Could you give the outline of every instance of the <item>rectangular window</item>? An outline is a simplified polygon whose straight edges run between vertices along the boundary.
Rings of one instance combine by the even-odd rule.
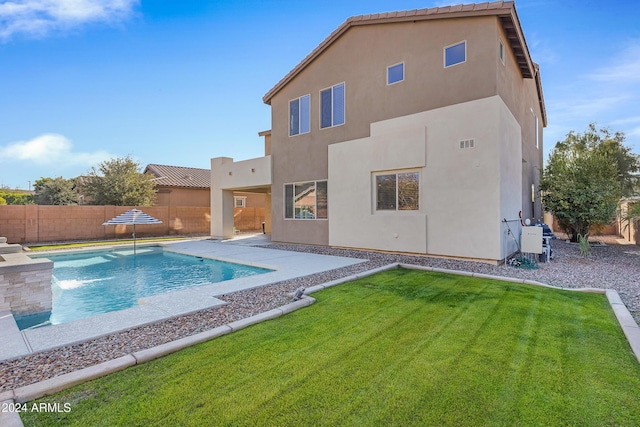
[[[539,149],[539,120],[537,116],[535,116],[535,134],[536,144],[536,148]]]
[[[475,146],[475,140],[473,139],[469,139],[465,140],[461,140],[459,141],[459,145],[460,149],[465,149],[474,148]]]
[[[376,175],[375,179],[376,189],[376,210],[419,210],[419,172],[413,171],[411,172],[403,172],[397,173]]]
[[[316,184],[316,201],[317,219],[328,219],[328,190],[327,181],[317,181]]]
[[[285,185],[285,219],[294,219],[294,204],[293,200],[294,200],[293,194],[294,190],[294,184]]]
[[[330,88],[320,91],[320,115],[320,128],[326,128],[341,125],[345,123],[345,84],[341,83]]]
[[[536,145],[536,148],[539,149],[539,120],[534,111],[533,108],[530,108],[530,111],[533,117],[533,124],[535,128],[534,132],[534,136]]]
[[[503,65],[505,64],[504,53],[504,45],[502,41],[503,40],[499,40],[499,58]]]
[[[376,210],[397,210],[396,190],[397,188],[396,182],[397,174],[392,174],[390,175],[380,175],[376,176],[376,185],[377,197]]]
[[[312,181],[292,184],[285,184],[285,219],[325,219],[328,217],[327,188],[327,181]]]
[[[444,64],[445,68],[462,63],[466,62],[466,41],[461,42],[444,48]]]
[[[235,208],[245,208],[246,206],[246,201],[247,197],[243,196],[234,196],[234,204]]]
[[[307,133],[310,132],[310,95],[306,95],[290,101],[290,136]]]
[[[404,80],[404,63],[400,63],[395,65],[389,66],[387,69],[387,86]]]

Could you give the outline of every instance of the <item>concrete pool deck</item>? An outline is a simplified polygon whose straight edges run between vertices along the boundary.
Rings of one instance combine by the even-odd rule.
[[[262,274],[208,285],[204,285],[182,290],[139,299],[139,305],[127,309],[61,324],[20,331],[10,312],[0,313],[0,339],[3,344],[0,348],[0,360],[5,360],[66,345],[82,342],[131,328],[226,304],[218,296],[234,292],[245,290],[356,264],[367,260],[360,259],[287,251],[249,246],[240,241],[224,241],[200,240],[158,244],[167,251],[266,268],[274,271]]]

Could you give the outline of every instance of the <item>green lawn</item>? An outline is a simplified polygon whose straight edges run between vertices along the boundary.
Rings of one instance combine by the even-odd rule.
[[[635,359],[603,295],[576,293],[461,276],[397,269],[316,293],[317,304],[275,320],[265,322],[152,362],[129,369],[49,397],[39,402],[70,403],[70,413],[23,413],[25,425],[131,426],[200,425],[258,426],[339,425],[387,426],[570,425],[582,426],[640,425],[640,365]]]

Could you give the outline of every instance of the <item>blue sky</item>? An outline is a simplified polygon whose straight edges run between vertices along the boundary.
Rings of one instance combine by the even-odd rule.
[[[244,1],[166,0],[0,0],[0,186],[25,189],[40,177],[76,177],[107,158],[130,155],[143,166],[149,163],[208,168],[210,157],[225,156],[240,160],[263,155],[263,144],[257,133],[270,128],[270,107],[262,103],[262,96],[350,15],[440,6],[459,3],[455,1],[375,0],[250,0]],[[637,0],[597,1],[516,0],[516,6],[533,60],[540,64],[548,121],[544,134],[545,159],[554,144],[572,130],[582,132],[590,122],[627,134],[626,144],[640,154],[640,4]]]

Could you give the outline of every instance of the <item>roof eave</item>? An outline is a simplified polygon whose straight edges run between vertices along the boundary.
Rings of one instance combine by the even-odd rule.
[[[179,185],[158,183],[157,186],[158,187],[177,189],[181,189],[202,190],[210,190],[210,185],[209,187],[205,186],[199,186],[201,185],[195,186]]]
[[[543,122],[543,127],[547,127],[547,118],[546,109],[543,92],[541,79],[540,72],[538,64],[534,63],[535,71],[535,79],[537,92],[538,96],[539,104]]]
[[[535,68],[533,64],[517,13],[514,5],[512,3],[508,14],[502,15],[497,15],[506,34],[511,48],[520,69],[523,78],[535,78]]]

